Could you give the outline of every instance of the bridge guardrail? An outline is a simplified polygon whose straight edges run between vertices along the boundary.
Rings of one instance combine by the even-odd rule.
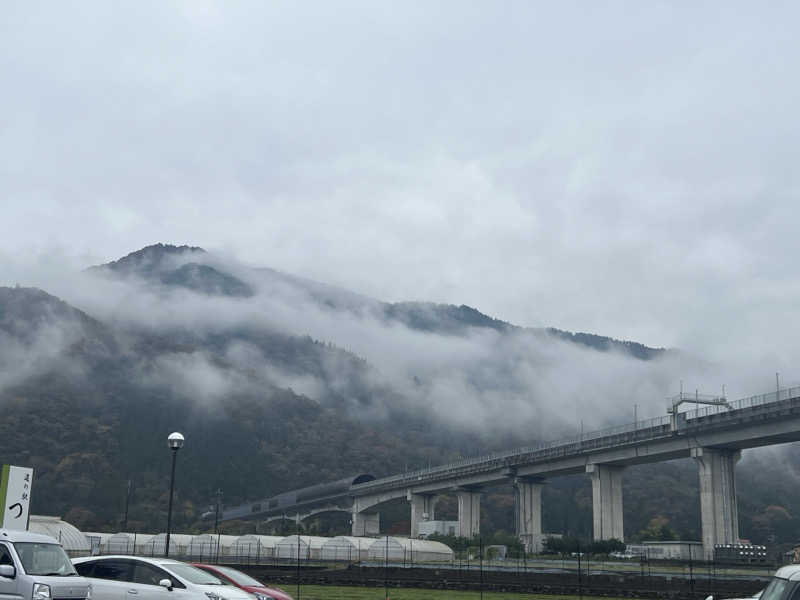
[[[716,405],[690,410],[685,413],[687,419],[691,419],[737,410],[744,408],[750,408],[787,400],[800,396],[800,386],[798,387],[787,388],[779,391],[762,394],[730,402],[727,406],[723,405]]]
[[[353,486],[351,490],[365,490],[401,482],[412,483],[431,476],[456,471],[483,471],[506,466],[508,459],[534,455],[541,459],[608,446],[614,436],[627,436],[626,441],[634,441],[638,438],[653,438],[654,433],[667,433],[670,423],[670,415],[641,420],[631,423],[587,432],[577,436],[555,440],[534,445],[461,460],[443,465],[412,471],[371,481]],[[683,412],[687,423],[700,418],[742,409],[766,405],[800,397],[800,386],[732,401],[726,405],[715,405]],[[624,440],[616,440],[615,444]]]

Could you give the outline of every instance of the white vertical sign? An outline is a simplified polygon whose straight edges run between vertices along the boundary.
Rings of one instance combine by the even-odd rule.
[[[3,502],[1,516],[0,527],[15,530],[27,530],[28,526],[29,507],[33,476],[33,469],[8,465],[3,465],[2,472],[2,479],[0,483],[0,498]]]

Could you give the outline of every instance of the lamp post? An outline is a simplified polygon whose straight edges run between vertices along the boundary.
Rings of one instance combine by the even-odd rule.
[[[168,509],[168,517],[166,535],[166,542],[164,556],[166,559],[169,555],[169,551],[171,528],[171,518],[173,498],[176,460],[178,450],[182,448],[184,444],[184,436],[178,432],[173,432],[168,437],[168,446],[172,451],[172,461],[170,487],[170,491]]]

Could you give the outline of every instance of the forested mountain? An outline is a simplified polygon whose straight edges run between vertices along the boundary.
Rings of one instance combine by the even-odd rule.
[[[388,303],[269,269],[252,269],[194,247],[158,244],[77,274],[67,302],[36,288],[0,288],[0,401],[2,405],[0,460],[35,467],[34,513],[59,515],[87,530],[119,530],[128,479],[134,483],[128,529],[156,531],[164,529],[169,460],[165,439],[172,430],[182,430],[188,442],[179,455],[177,527],[202,527],[198,520],[217,488],[222,488],[228,505],[364,471],[378,476],[574,433],[580,421],[592,427],[625,422],[631,402],[658,389],[677,353],[592,334],[518,327],[467,307],[416,302]],[[626,526],[634,535],[655,519],[685,535],[698,535],[696,474],[691,465],[678,463],[657,468],[632,468],[626,480]],[[784,485],[771,496],[755,485],[742,487],[743,534],[758,540],[791,538],[800,532],[794,513],[800,504]],[[545,528],[590,534],[591,498],[585,478],[564,478],[545,491]],[[508,489],[490,492],[484,518],[488,529],[511,529]],[[743,473],[743,479],[763,483],[769,468]],[[444,501],[442,515],[454,508]]]

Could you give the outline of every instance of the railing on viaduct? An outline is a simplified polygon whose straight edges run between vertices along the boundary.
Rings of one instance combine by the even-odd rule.
[[[354,495],[373,492],[377,489],[390,488],[464,475],[489,472],[504,468],[629,444],[669,437],[675,433],[671,427],[671,415],[666,415],[608,428],[587,432],[580,435],[487,455],[377,479],[353,486],[351,490]],[[729,402],[727,405],[714,405],[682,412],[678,432],[690,432],[732,424],[743,418],[753,417],[753,412],[746,409],[759,409],[759,417],[780,411],[793,401],[800,404],[800,386]]]

